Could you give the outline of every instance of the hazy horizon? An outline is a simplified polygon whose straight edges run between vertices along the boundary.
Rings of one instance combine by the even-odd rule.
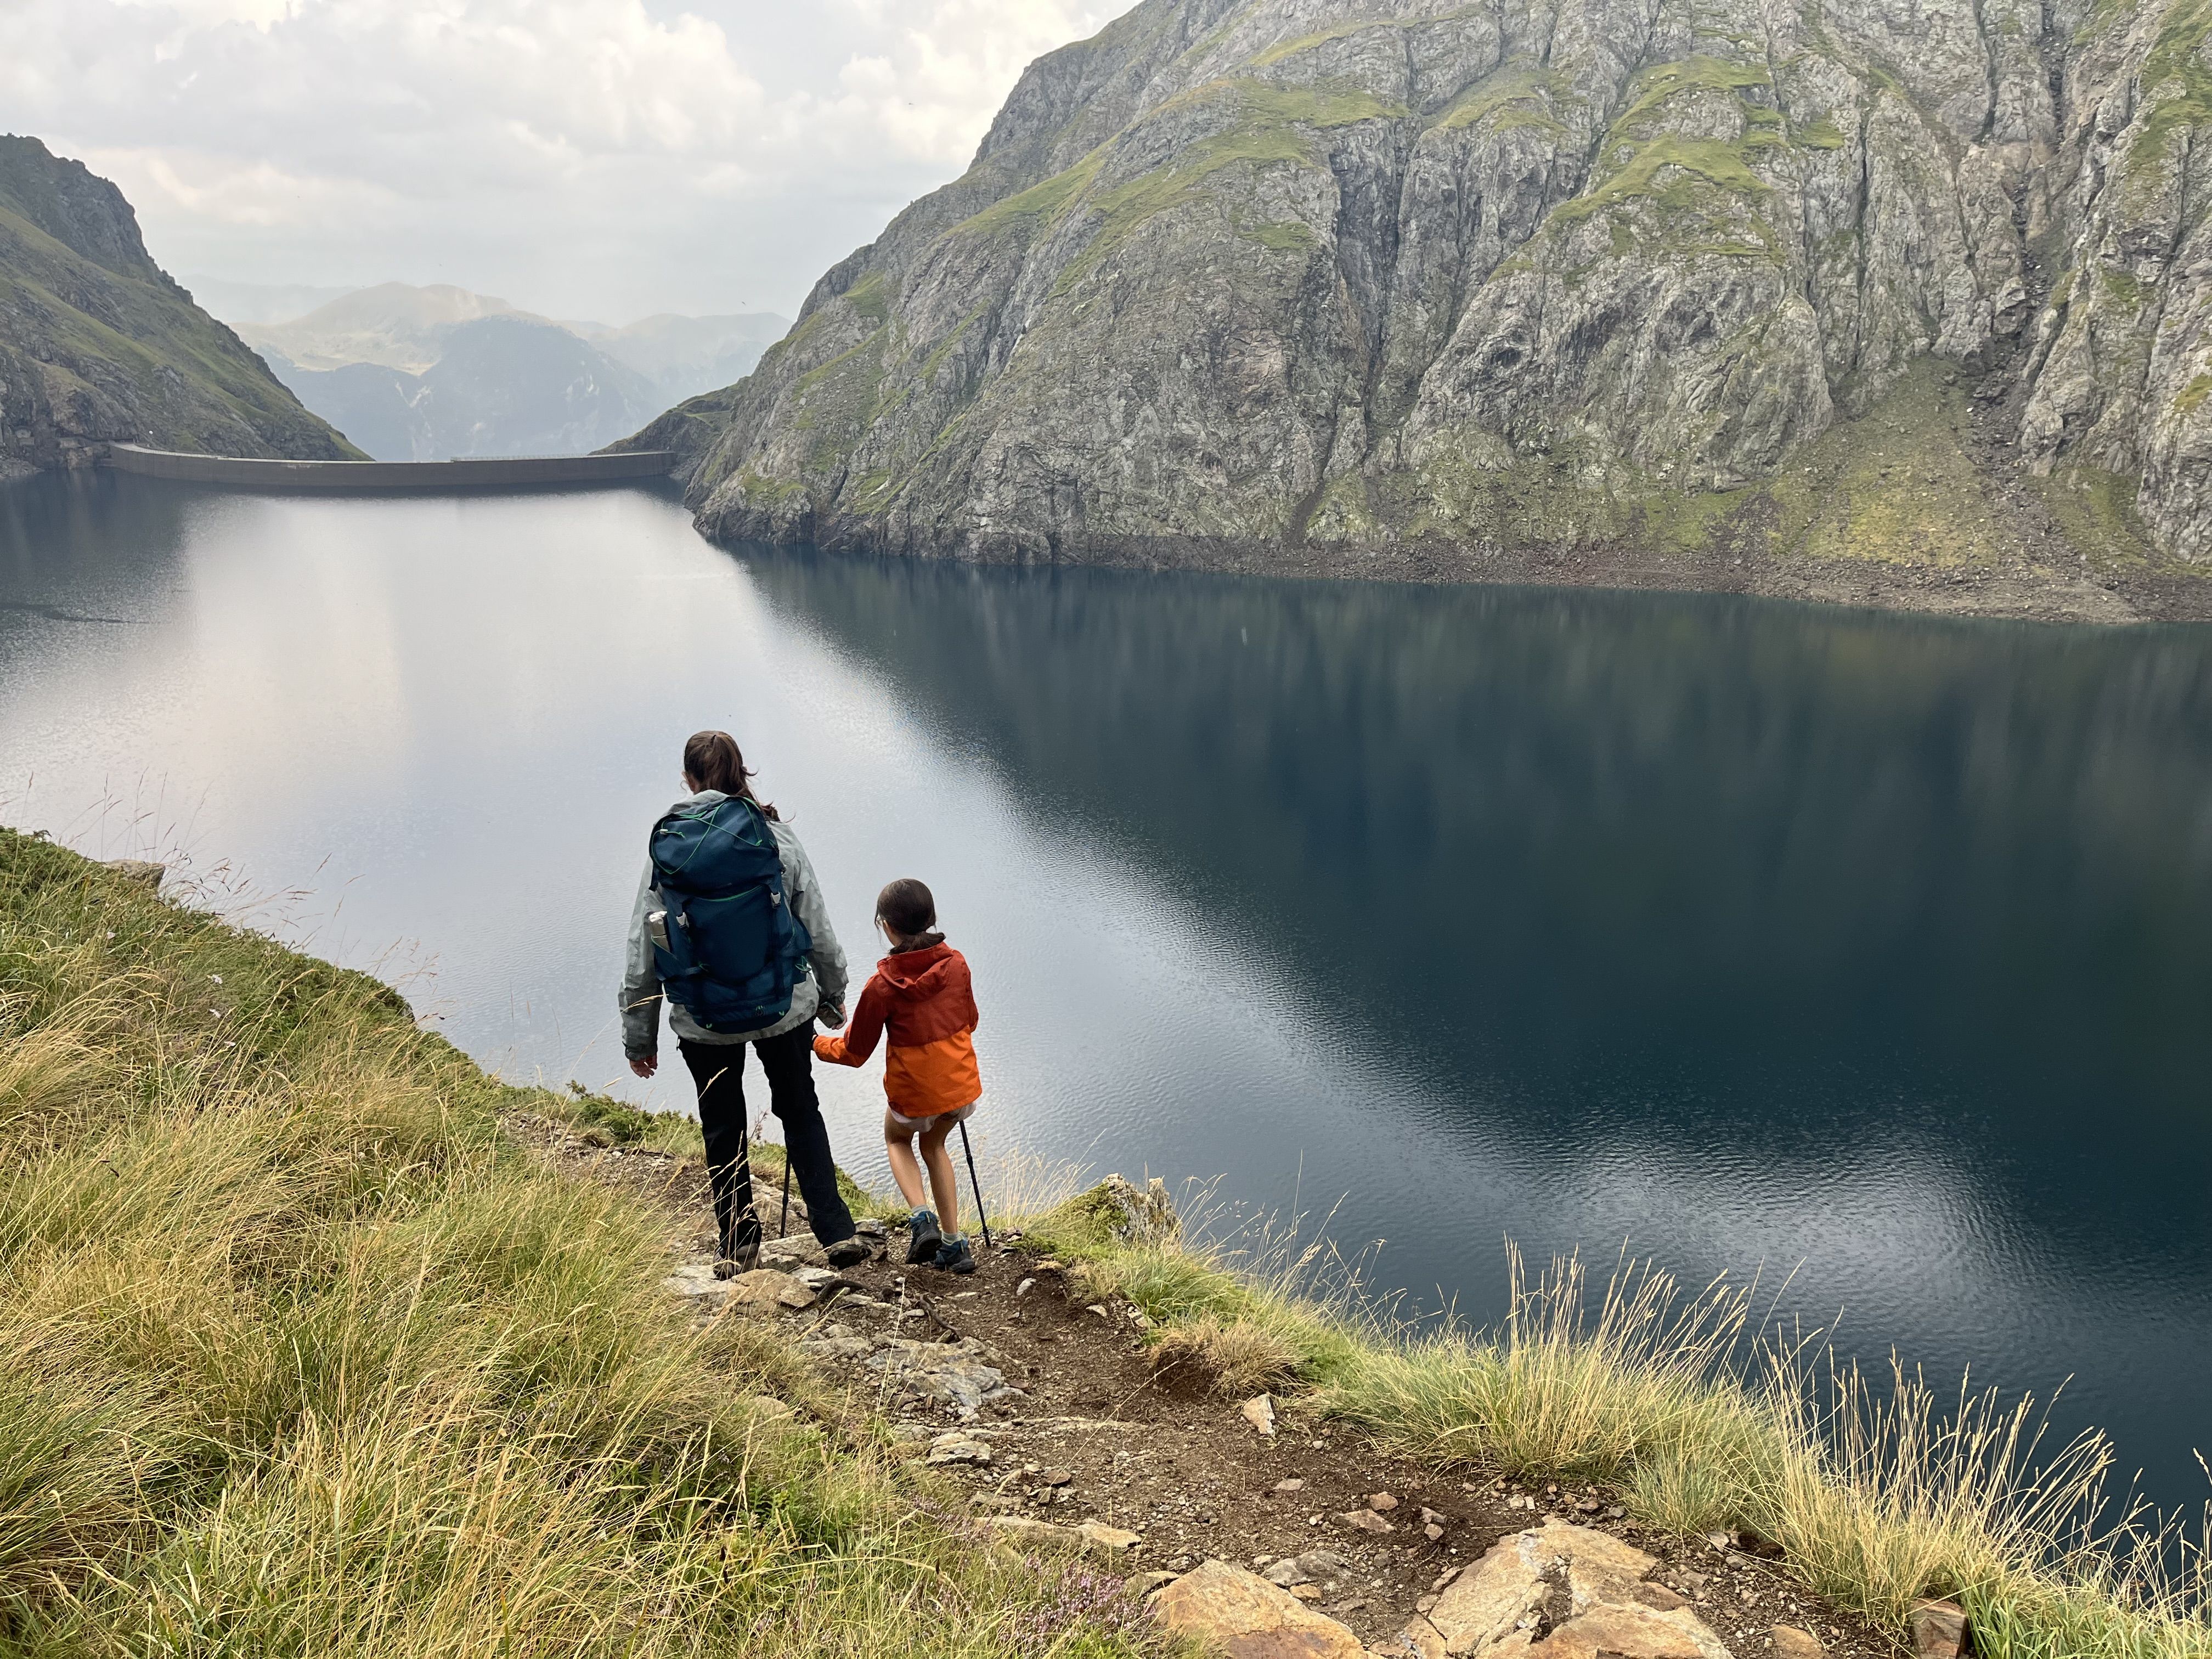
[[[462,287],[542,315],[623,325],[659,313],[698,316],[766,312],[793,317],[820,271],[872,237],[909,200],[960,174],[1023,67],[1044,52],[1094,33],[1131,0],[831,0],[798,9],[754,0],[446,0],[432,15],[408,0],[21,0],[0,9],[0,91],[9,125],[118,183],[137,211],[151,255],[180,281],[350,291],[386,282]]]

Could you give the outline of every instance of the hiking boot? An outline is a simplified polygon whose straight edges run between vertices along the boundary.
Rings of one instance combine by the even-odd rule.
[[[933,1265],[939,1270],[958,1274],[970,1274],[975,1271],[977,1264],[969,1243],[964,1237],[955,1237],[943,1240],[935,1255]]]
[[[757,1265],[761,1247],[760,1240],[756,1238],[749,1242],[725,1248],[714,1267],[714,1274],[719,1279],[728,1279],[750,1271]]]
[[[825,1249],[826,1259],[831,1267],[841,1270],[864,1263],[870,1259],[872,1253],[868,1244],[856,1236],[830,1245]]]
[[[914,1212],[909,1222],[909,1243],[906,1257],[907,1265],[921,1265],[933,1262],[943,1241],[939,1222],[932,1211],[923,1207]]]

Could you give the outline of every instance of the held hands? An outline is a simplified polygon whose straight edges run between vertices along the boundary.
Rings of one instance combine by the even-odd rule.
[[[658,1068],[658,1055],[631,1058],[629,1062],[631,1070],[637,1077],[649,1079],[656,1074]]]
[[[842,1003],[827,1003],[817,1010],[817,1018],[823,1024],[833,1030],[842,1028],[846,1023],[847,1016]]]

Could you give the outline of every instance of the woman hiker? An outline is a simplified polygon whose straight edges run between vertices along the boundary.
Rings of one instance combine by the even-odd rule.
[[[763,1232],[754,1208],[742,1077],[747,1045],[758,1055],[812,1231],[835,1267],[851,1267],[869,1256],[842,1198],[811,1072],[816,1019],[834,1029],[843,1025],[848,971],[809,861],[795,834],[752,791],[739,747],[727,732],[696,732],[684,748],[683,782],[687,793],[653,827],[649,860],[631,920],[621,1004],[625,1054],[636,1076],[656,1074],[661,1006],[665,999],[680,1051],[694,1078],[719,1236],[717,1276],[731,1277],[756,1265]]]

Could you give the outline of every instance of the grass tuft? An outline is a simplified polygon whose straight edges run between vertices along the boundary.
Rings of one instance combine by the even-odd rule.
[[[995,1554],[944,1516],[938,1490],[865,1421],[849,1421],[768,1335],[731,1320],[696,1330],[661,1285],[668,1255],[659,1221],[618,1193],[538,1163],[501,1135],[497,1113],[516,1106],[645,1139],[661,1131],[605,1104],[500,1085],[414,1022],[387,989],[161,901],[58,848],[0,830],[0,1651],[31,1656],[619,1656],[630,1659],[710,1654],[1126,1656],[1159,1651],[1158,1639],[1067,1563]]]

